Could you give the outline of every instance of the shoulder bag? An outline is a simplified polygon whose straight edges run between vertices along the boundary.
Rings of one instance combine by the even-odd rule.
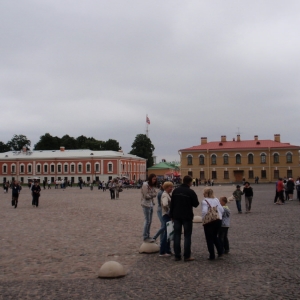
[[[204,218],[203,219],[203,225],[205,225],[212,222],[219,220],[220,220],[218,211],[217,206],[213,207],[211,206],[207,200],[204,200],[207,202],[208,206],[208,210]]]

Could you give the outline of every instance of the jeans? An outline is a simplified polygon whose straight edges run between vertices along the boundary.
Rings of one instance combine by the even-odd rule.
[[[223,254],[223,250],[220,242],[218,236],[218,234],[222,224],[222,220],[218,220],[204,225],[204,229],[207,245],[208,250],[210,255],[209,259],[215,259],[215,255],[214,246],[216,246],[217,250],[219,256]]]
[[[171,219],[169,216],[169,215],[166,214],[162,216],[164,223],[164,232],[161,241],[160,250],[160,254],[164,254],[166,253],[170,254],[171,252],[170,245],[170,241],[167,241],[167,228],[166,223],[172,220]]]
[[[161,240],[162,240],[163,235],[165,228],[165,224],[163,220],[162,213],[162,208],[160,207],[158,207],[157,211],[157,215],[160,221],[161,225],[161,227],[154,236],[153,239],[157,239],[160,235],[161,237],[160,241]]]
[[[246,211],[247,212],[251,211],[252,197],[251,195],[251,197],[247,197],[245,196]]]
[[[190,258],[191,252],[191,236],[192,234],[193,224],[192,220],[191,220],[174,219],[174,247],[175,257],[177,258],[181,258],[181,239],[182,225],[184,228],[184,257],[185,259]]]
[[[219,240],[221,244],[221,247],[225,253],[228,253],[229,251],[229,246],[228,235],[228,231],[229,227],[221,227],[219,231]]]
[[[143,211],[145,219],[144,224],[143,235],[143,239],[145,240],[150,238],[150,229],[152,221],[153,209],[153,207],[144,207],[143,205]]]
[[[236,200],[236,204],[238,211],[238,212],[242,212],[241,205],[241,200]]]

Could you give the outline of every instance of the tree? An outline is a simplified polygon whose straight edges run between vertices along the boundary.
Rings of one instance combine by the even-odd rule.
[[[10,151],[10,147],[6,144],[4,144],[1,140],[0,142],[0,153],[6,152]]]
[[[14,135],[12,139],[7,143],[7,146],[11,149],[9,150],[17,151],[21,151],[24,146],[27,148],[28,151],[30,144],[31,146],[31,141],[27,139],[28,138],[24,135]]]
[[[102,150],[108,150],[117,151],[121,150],[121,148],[118,141],[117,141],[113,139],[111,139],[107,140],[104,144],[104,149]]]
[[[131,147],[132,147],[132,151],[131,149],[130,153],[131,154],[147,159],[147,168],[151,167],[153,164],[153,153],[155,149],[155,148],[150,139],[144,134],[138,134],[135,139]]]
[[[77,146],[77,142],[75,138],[73,137],[68,136],[70,135],[65,135],[61,138],[60,142],[60,146],[64,146],[67,149],[78,149]]]
[[[54,137],[48,133],[44,134],[46,135],[41,136],[39,141],[38,143],[34,145],[34,150],[52,150],[59,149],[60,145],[60,138],[56,136]]]

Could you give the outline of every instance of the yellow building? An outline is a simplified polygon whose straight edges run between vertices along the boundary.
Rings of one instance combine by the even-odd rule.
[[[241,140],[240,135],[228,142],[225,135],[218,141],[208,142],[206,137],[202,137],[200,145],[179,150],[181,165],[181,176],[189,175],[202,180],[207,179],[212,179],[218,183],[223,183],[242,182],[243,179],[250,182],[254,182],[256,176],[259,178],[259,182],[274,182],[280,177],[295,178],[300,176],[299,157],[299,153],[300,147],[286,143],[280,142],[280,134],[274,134],[274,140],[259,140],[258,136],[254,136],[254,140]]]

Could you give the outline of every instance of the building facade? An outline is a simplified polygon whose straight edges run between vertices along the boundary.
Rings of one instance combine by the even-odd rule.
[[[24,147],[22,151],[11,151],[0,154],[0,179],[3,182],[10,181],[14,179],[26,183],[33,178],[39,178],[42,182],[44,180],[53,182],[57,179],[60,180],[64,179],[76,183],[81,179],[86,182],[91,181],[107,181],[112,178],[125,176],[132,180],[146,179],[146,159],[121,152],[111,151],[94,151],[86,149],[80,150],[66,150],[62,146],[59,150],[28,151]]]
[[[220,141],[208,142],[206,137],[202,137],[200,145],[179,150],[181,162],[181,172],[182,176],[188,175],[203,180],[213,179],[216,183],[231,183],[242,182],[243,179],[250,182],[254,181],[255,177],[259,177],[259,182],[275,182],[280,177],[294,178],[300,176],[299,157],[299,153],[300,147],[280,142],[280,134],[274,134],[274,140],[259,140],[258,136],[254,136],[254,140],[241,140],[240,134],[231,141],[227,141],[226,136],[221,136]]]

